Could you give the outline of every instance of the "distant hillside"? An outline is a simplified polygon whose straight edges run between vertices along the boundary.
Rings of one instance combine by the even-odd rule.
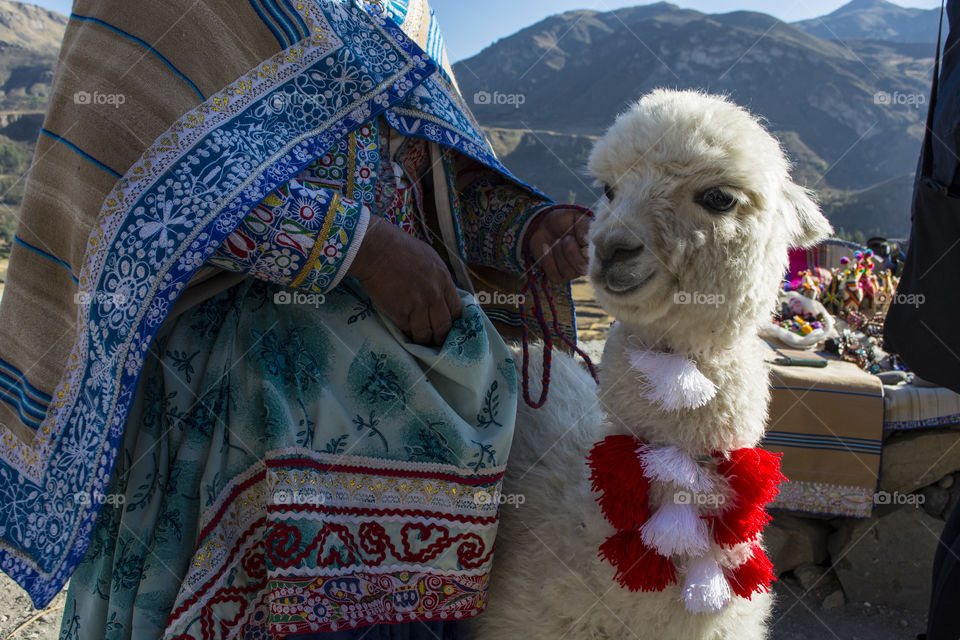
[[[31,50],[55,55],[59,50],[67,22],[67,16],[33,5],[9,0],[0,0],[0,43],[14,44]]]
[[[585,169],[589,154],[598,136],[556,133],[548,131],[532,131],[513,129],[486,128],[485,131],[499,157],[509,166],[515,168],[519,174],[530,180],[542,191],[566,202],[587,205],[592,204],[601,193],[593,184]]]
[[[692,88],[726,94],[764,118],[768,127],[779,137],[796,164],[795,177],[802,183],[832,192],[858,192],[912,172],[917,162],[929,88],[932,48],[920,44],[875,40],[840,43],[825,40],[764,14],[743,11],[713,16],[660,3],[608,12],[576,11],[553,16],[502,40],[455,66],[460,85],[481,123],[496,134],[492,138],[507,165],[557,199],[569,199],[571,191],[578,202],[591,202],[598,194],[583,172],[592,136],[600,135],[619,113],[645,93],[657,87]],[[882,229],[908,218],[895,197],[879,210],[872,225]]]
[[[32,5],[6,0],[0,0],[0,258],[7,256],[16,224],[16,209],[20,202],[23,190],[23,177],[30,163],[49,98],[57,56],[67,23],[67,17]]]
[[[927,10],[901,7],[885,0],[854,0],[830,14],[809,20],[793,23],[797,27],[811,34],[824,39],[869,39],[924,43],[935,43],[937,38],[937,28],[939,21],[940,9]]]
[[[621,9],[613,12],[577,11],[553,16],[500,41],[455,67],[460,85],[503,160],[520,175],[555,198],[589,205],[599,194],[584,170],[591,145],[622,109],[654,87],[695,88],[724,93],[762,116],[796,163],[794,178],[823,192],[825,209],[845,231],[903,233],[909,218],[907,207],[923,124],[937,12],[902,8],[882,0],[856,0],[828,16],[790,26],[762,13],[739,12],[711,16],[665,3]],[[0,0],[0,201],[15,208],[47,103],[58,49],[67,17],[11,0]],[[0,206],[0,256],[13,227],[14,208]]]
[[[0,41],[0,113],[10,111],[44,111],[49,99],[57,55],[35,51],[18,45],[12,45]]]
[[[822,208],[836,228],[848,233],[861,232],[865,237],[882,236],[894,238],[904,238],[909,236],[910,228],[910,208],[914,183],[913,173],[897,177],[864,190],[855,192],[822,194]],[[897,215],[891,215],[890,211],[897,212]]]

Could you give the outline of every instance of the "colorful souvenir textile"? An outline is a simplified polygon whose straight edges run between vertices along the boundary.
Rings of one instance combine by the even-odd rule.
[[[52,98],[26,191],[0,314],[0,485],[5,507],[0,516],[0,567],[25,587],[38,607],[49,602],[85,554],[114,469],[148,349],[167,318],[235,285],[238,275],[206,262],[263,202],[355,132],[382,116],[394,131],[425,140],[431,157],[461,154],[512,179],[493,154],[455,88],[429,8],[424,1],[365,3],[331,0],[202,0],[167,0],[162,3],[106,3],[77,0],[67,29]],[[279,217],[266,233],[274,241],[305,249],[313,241],[307,261],[286,263],[276,255],[248,253],[247,272],[290,283],[296,263],[309,287],[335,283],[344,268],[323,272],[311,258],[328,247],[325,225],[361,219],[369,193],[337,201],[323,186],[305,184],[287,194],[312,198],[325,226],[292,225]],[[519,292],[519,275],[471,267],[454,206],[438,207],[436,219],[457,237],[442,244],[463,288],[473,280],[488,291]],[[559,326],[574,336],[568,289],[555,291]],[[499,327],[516,327],[519,310],[501,303],[490,315]],[[84,97],[95,92],[124,93],[123,105]],[[457,197],[435,180],[435,201]]]

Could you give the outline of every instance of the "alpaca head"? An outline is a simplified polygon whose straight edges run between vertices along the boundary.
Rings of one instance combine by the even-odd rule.
[[[606,196],[596,208],[597,216],[591,228],[590,273],[599,303],[613,316],[682,351],[706,351],[727,346],[756,329],[772,310],[791,246],[809,246],[826,237],[832,229],[807,191],[790,181],[789,164],[777,141],[745,110],[724,98],[691,91],[659,90],[647,95],[620,117],[596,145],[590,159],[591,174],[605,186]]]

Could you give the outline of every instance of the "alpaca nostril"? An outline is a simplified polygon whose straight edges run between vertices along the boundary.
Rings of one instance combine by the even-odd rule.
[[[597,252],[603,263],[607,264],[620,262],[624,262],[637,257],[644,251],[644,245],[628,247],[624,246],[617,246],[609,247],[603,252]]]

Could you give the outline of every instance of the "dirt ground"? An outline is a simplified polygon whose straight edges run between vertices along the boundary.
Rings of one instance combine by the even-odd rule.
[[[47,609],[40,611],[34,609],[29,598],[23,590],[4,574],[0,573],[0,640],[54,640],[58,638],[65,597],[65,592],[58,595]]]
[[[786,577],[775,583],[777,603],[770,623],[771,627],[770,640],[915,640],[917,635],[925,631],[926,614],[865,603],[850,603],[834,608],[822,608],[821,603],[825,594],[821,592],[804,594],[802,586],[793,577]]]
[[[788,577],[776,583],[778,601],[771,623],[770,640],[913,640],[924,630],[925,616],[917,613],[862,603],[851,604],[831,609],[821,608],[821,594],[813,593],[800,598],[803,590],[799,583]],[[26,594],[6,576],[0,573],[0,640],[57,640],[65,596],[62,592],[44,612],[34,610]],[[142,638],[136,640],[155,640]]]

